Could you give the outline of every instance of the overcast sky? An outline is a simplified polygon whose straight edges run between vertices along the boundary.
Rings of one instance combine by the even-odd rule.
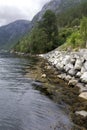
[[[40,11],[44,4],[48,2],[49,1],[51,0],[0,0],[0,26],[3,25],[4,25],[19,19],[31,20],[36,13]]]

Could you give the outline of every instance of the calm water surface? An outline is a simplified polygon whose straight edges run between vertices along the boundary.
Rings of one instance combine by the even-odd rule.
[[[35,90],[32,84],[35,83],[32,79],[25,78],[24,73],[25,75],[24,68],[28,66],[32,66],[33,63],[34,65],[35,60],[30,58],[27,59],[23,58],[18,58],[7,55],[0,54],[0,130],[55,130],[70,130],[71,128],[71,123],[68,117],[62,109],[55,103],[47,97],[46,96],[41,94],[38,90]]]

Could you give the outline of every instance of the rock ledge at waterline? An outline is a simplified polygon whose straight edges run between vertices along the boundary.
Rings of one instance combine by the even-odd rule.
[[[87,49],[82,49],[77,52],[72,52],[62,51],[54,50],[46,54],[42,55],[39,56],[43,57],[48,60],[49,64],[52,65],[58,70],[59,74],[56,76],[61,79],[62,79],[67,82],[68,82],[68,85],[72,86],[79,87],[79,97],[84,99],[87,100]],[[86,116],[87,118],[87,114],[86,110],[84,114],[81,112],[85,111],[83,110],[79,112],[78,111],[75,113],[80,113],[78,114],[85,117]]]
[[[50,64],[57,68],[57,70],[61,73],[57,76],[60,78],[68,82],[69,85],[75,86],[80,88],[80,92],[79,97],[83,98],[87,100],[87,49],[82,49],[77,52],[71,52],[61,51],[55,50],[48,53],[44,55],[40,55],[42,56],[46,59],[47,59]]]

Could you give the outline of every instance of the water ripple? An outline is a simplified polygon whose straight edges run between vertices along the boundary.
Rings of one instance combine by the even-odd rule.
[[[39,83],[31,80],[24,77],[24,69],[25,67],[30,65],[31,67],[34,62],[34,59],[28,59],[12,57],[1,55],[0,56],[0,130],[55,130],[70,130],[72,124],[69,118],[59,106],[48,98],[40,93],[38,90],[34,90],[32,85],[35,83],[37,85],[41,83]]]

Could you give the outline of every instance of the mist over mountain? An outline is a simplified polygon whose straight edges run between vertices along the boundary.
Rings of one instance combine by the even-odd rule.
[[[36,14],[32,20],[32,21],[23,20],[19,20],[4,26],[0,27],[0,49],[9,49],[16,43],[26,34],[28,33],[26,32],[30,32],[37,22],[41,20],[43,15],[46,11],[47,10],[51,10],[56,13],[56,14],[58,17],[59,22],[63,21],[65,20],[62,16],[62,20],[61,17],[61,14],[65,15],[65,14],[62,14],[66,12],[66,16],[66,21],[68,21],[68,17],[67,17],[68,15],[68,13],[70,18],[71,13],[70,15],[69,12],[70,12],[69,10],[67,14],[67,10],[71,9],[72,7],[73,9],[72,13],[73,12],[75,7],[75,10],[78,6],[79,5],[82,3],[86,2],[86,0],[51,0],[51,1],[44,5],[44,6],[40,12]],[[78,13],[76,12],[80,13],[77,11],[73,13]],[[72,22],[72,19],[71,20]]]

